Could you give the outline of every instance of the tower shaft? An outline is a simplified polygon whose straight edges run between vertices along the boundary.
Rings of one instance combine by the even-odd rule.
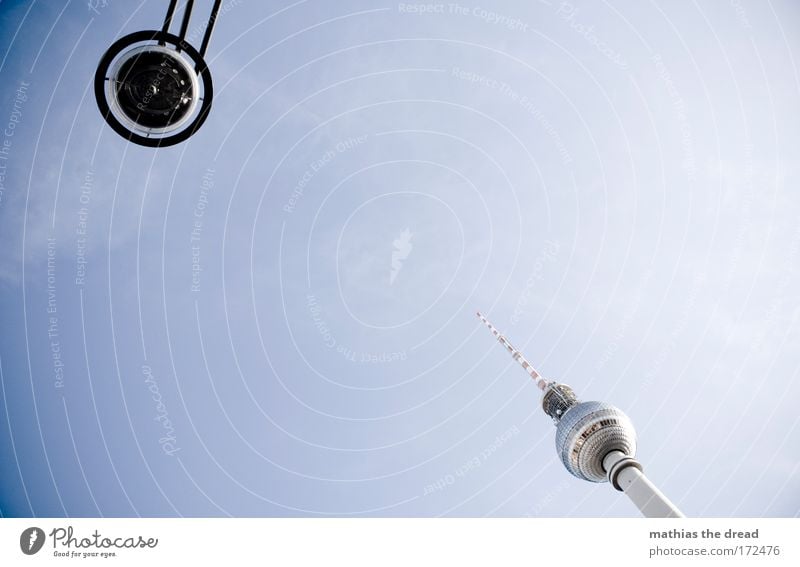
[[[685,517],[680,511],[644,474],[640,464],[634,459],[619,451],[612,451],[603,459],[603,464],[614,487],[626,494],[629,498],[645,517],[662,518],[667,517],[680,518]]]

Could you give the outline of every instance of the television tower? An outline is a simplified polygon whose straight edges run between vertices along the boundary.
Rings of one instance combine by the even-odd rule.
[[[545,380],[525,358],[479,311],[478,316],[498,340],[531,377],[542,392],[542,407],[545,413],[552,418],[556,426],[556,449],[564,465],[571,474],[581,479],[593,482],[610,482],[616,489],[625,493],[645,517],[684,517],[674,504],[644,475],[641,464],[635,459],[636,445],[636,434],[632,422],[621,410],[609,404],[595,401],[579,402],[573,390],[567,385]]]

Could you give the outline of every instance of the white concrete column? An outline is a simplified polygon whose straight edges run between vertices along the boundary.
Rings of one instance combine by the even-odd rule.
[[[627,456],[620,451],[612,451],[603,459],[603,466],[607,473],[609,480],[615,488],[625,493],[645,517],[684,517],[674,504],[642,473],[641,465],[633,458]]]

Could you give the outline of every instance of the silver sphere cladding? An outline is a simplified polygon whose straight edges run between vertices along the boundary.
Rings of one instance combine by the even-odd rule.
[[[593,482],[606,482],[607,478],[602,462],[604,458],[610,451],[618,450],[631,457],[635,456],[636,448],[636,434],[631,420],[618,408],[602,402],[588,401],[573,406],[566,411],[557,425],[556,438],[556,448],[564,465],[570,473],[579,478]]]

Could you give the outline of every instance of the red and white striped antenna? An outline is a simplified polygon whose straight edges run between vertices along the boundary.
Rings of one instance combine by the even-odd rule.
[[[539,373],[515,347],[478,311],[477,315],[481,320],[490,330],[497,339],[509,352],[514,360],[517,361],[535,382],[539,389],[544,390],[549,384]]]

